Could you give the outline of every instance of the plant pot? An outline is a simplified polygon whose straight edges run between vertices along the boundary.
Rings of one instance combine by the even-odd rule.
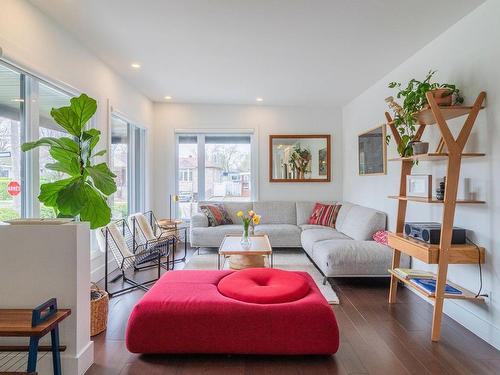
[[[452,106],[453,94],[451,90],[446,88],[441,88],[439,89],[431,90],[431,92],[438,106]]]
[[[414,155],[423,154],[427,154],[429,149],[429,143],[427,142],[423,142],[417,141],[419,142],[413,142],[412,145],[413,153]]]

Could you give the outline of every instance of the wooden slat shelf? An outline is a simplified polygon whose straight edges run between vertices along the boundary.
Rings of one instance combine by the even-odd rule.
[[[439,200],[433,197],[433,198],[418,197],[402,196],[388,196],[388,198],[393,199],[408,201],[424,203],[437,204],[444,204],[444,200]],[[457,199],[455,204],[483,204],[487,203],[485,201],[473,200],[461,199]]]
[[[478,301],[474,294],[467,291],[461,296],[445,294],[443,286],[447,279],[448,268],[450,264],[476,264],[485,262],[485,249],[469,244],[451,245],[456,204],[472,204],[485,202],[470,200],[457,200],[458,188],[462,159],[485,156],[485,153],[465,153],[464,150],[477,117],[485,102],[486,92],[480,92],[475,101],[473,106],[438,106],[432,92],[427,92],[426,97],[429,107],[416,114],[418,126],[412,140],[418,142],[429,125],[436,124],[440,133],[440,139],[435,152],[403,158],[389,159],[393,161],[402,161],[398,196],[390,197],[398,200],[398,206],[395,233],[388,233],[388,245],[393,248],[392,270],[400,266],[401,254],[404,253],[428,264],[438,264],[436,276],[438,287],[435,296],[424,291],[407,280],[391,272],[391,281],[389,293],[389,303],[395,303],[399,281],[411,286],[415,290],[434,300],[434,307],[432,325],[431,340],[435,342],[440,339],[444,299],[449,298],[457,298]],[[439,245],[431,245],[403,235],[408,201],[431,203],[438,203],[443,204],[441,226],[442,234]],[[406,178],[410,175],[416,161],[447,161],[446,186],[443,202],[433,198],[422,198],[406,197]],[[397,145],[401,148],[405,145],[399,132],[390,114],[385,111],[385,116]],[[451,130],[446,121],[454,118],[466,117],[457,137]],[[442,151],[446,148],[447,152]]]
[[[472,110],[474,106],[440,106],[439,108],[443,116],[444,120],[448,120],[460,117],[469,114]],[[431,109],[427,108],[415,114],[417,119],[417,123],[422,124],[429,125],[433,125],[437,123],[434,115]],[[388,123],[389,125],[394,124],[394,120]],[[484,109],[483,105],[480,109]]]
[[[463,294],[459,295],[455,294],[451,294],[445,293],[443,298],[450,299],[461,299],[483,301],[484,303],[484,298],[480,296],[476,297],[476,294],[460,286],[449,281],[447,281],[447,284],[455,288],[460,290]],[[392,270],[387,270],[390,274],[406,285],[412,288],[418,292],[426,297],[431,299],[435,299],[435,294],[429,292],[414,284],[409,280],[403,277],[402,277]]]
[[[447,153],[430,153],[424,154],[415,155],[408,157],[400,158],[402,157],[387,159],[390,161],[434,161],[447,160],[450,154]],[[482,157],[486,155],[485,153],[462,153],[462,158]]]
[[[389,232],[388,237],[388,245],[393,248],[398,250],[408,255],[416,258],[428,264],[438,264],[439,260],[439,246],[437,245],[430,244],[408,237],[401,233],[395,233]],[[448,251],[448,264],[477,264],[480,256],[481,258],[481,263],[485,263],[485,250],[481,246],[479,249],[475,246],[470,244],[454,244]]]

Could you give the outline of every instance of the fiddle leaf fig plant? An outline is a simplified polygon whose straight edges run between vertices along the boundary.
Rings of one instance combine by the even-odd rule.
[[[53,182],[42,184],[38,198],[45,206],[52,207],[58,217],[79,217],[83,221],[88,221],[92,230],[107,225],[111,219],[111,210],[107,203],[106,199],[117,190],[115,179],[116,175],[112,173],[106,163],[94,164],[94,158],[105,154],[105,150],[94,152],[100,138],[100,131],[93,129],[87,129],[87,124],[97,110],[97,101],[84,94],[77,97],[71,98],[69,106],[51,109],[51,115],[56,123],[72,136],[56,138],[52,137],[41,138],[37,141],[24,143],[21,148],[25,152],[41,146],[49,147],[49,153],[56,162],[47,164],[45,168],[66,174],[69,177]]]

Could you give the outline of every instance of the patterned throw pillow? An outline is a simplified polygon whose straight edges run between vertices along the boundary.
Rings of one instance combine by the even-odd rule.
[[[334,228],[339,211],[341,207],[341,204],[331,205],[327,205],[319,203],[316,203],[308,222],[309,224],[327,226]]]
[[[384,230],[379,230],[381,231],[377,231],[373,236],[373,240],[379,243],[386,245],[388,244],[388,232]]]
[[[200,204],[199,207],[200,211],[206,215],[208,219],[209,226],[216,226],[220,225],[233,224],[231,219],[223,204],[219,204],[213,203],[215,204]]]

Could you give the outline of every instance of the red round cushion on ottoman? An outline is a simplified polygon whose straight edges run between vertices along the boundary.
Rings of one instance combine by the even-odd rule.
[[[217,287],[220,293],[227,297],[241,301],[250,303],[267,304],[292,302],[301,299],[308,293],[310,288],[306,279],[297,273],[293,272],[276,269],[262,268],[251,268],[232,273],[220,280]]]

